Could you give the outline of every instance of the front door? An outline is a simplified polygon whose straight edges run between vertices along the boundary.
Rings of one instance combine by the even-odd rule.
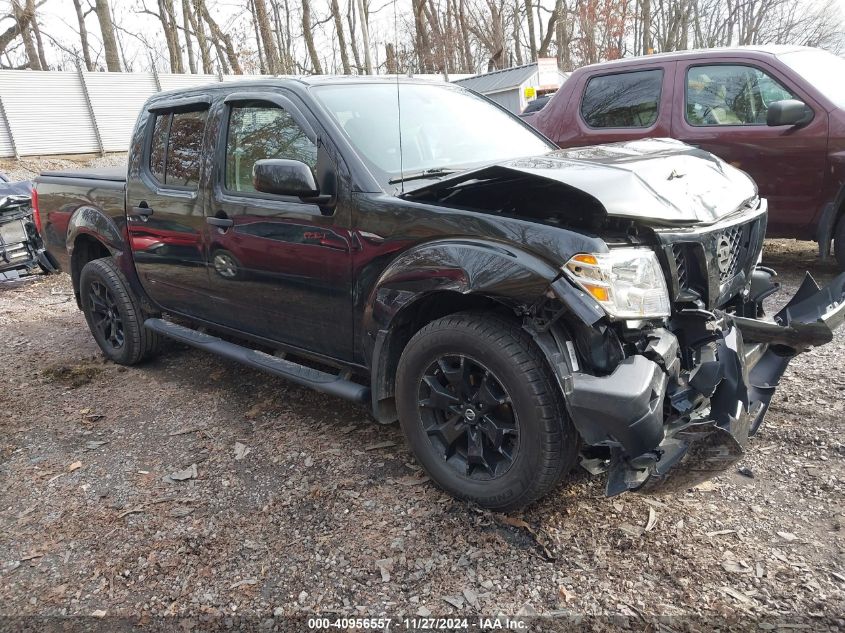
[[[127,226],[129,243],[141,283],[149,296],[162,307],[184,314],[202,318],[206,317],[209,304],[207,296],[208,282],[204,259],[203,238],[206,226],[199,189],[201,166],[208,108],[207,102],[192,106],[180,106],[177,110],[148,112],[145,147],[141,151],[140,165],[135,165],[127,186]]]
[[[254,92],[240,99],[234,94],[223,103],[222,121],[214,193],[206,209],[209,232],[207,258],[211,291],[220,323],[294,348],[344,360],[352,360],[352,299],[349,209],[343,201],[331,210],[294,198],[256,192],[252,180],[252,168],[259,159],[277,158],[299,160],[316,170],[318,151],[315,132],[301,112],[290,100],[268,92],[265,100]]]
[[[827,127],[827,113],[807,96],[792,86],[772,68],[761,64],[737,63],[704,64],[690,61],[678,64],[676,76],[682,84],[677,90],[685,96],[684,107],[675,108],[672,126],[673,136],[710,152],[749,174],[757,183],[760,193],[769,203],[768,234],[772,236],[811,237],[811,223],[820,204],[826,161]],[[814,119],[804,127],[781,126],[769,127],[766,123],[768,104],[782,99],[798,99],[809,105],[814,112]]]

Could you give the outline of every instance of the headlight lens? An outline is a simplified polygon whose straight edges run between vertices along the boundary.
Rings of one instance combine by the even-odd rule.
[[[671,309],[664,275],[654,251],[642,248],[617,248],[607,253],[579,254],[572,257],[563,268],[568,277],[598,302],[612,319],[634,319],[668,317]]]

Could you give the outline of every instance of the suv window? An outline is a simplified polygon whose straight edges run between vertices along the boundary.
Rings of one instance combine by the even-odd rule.
[[[269,105],[232,107],[230,115],[226,147],[225,188],[230,191],[245,192],[255,192],[252,180],[252,172],[255,162],[262,159],[288,159],[300,161],[315,169],[317,158],[317,147],[288,112],[279,107]]]
[[[656,122],[661,91],[663,74],[662,69],[656,69],[593,77],[587,83],[581,106],[581,113],[588,126],[596,128],[648,128]]]
[[[768,105],[775,101],[796,98],[791,92],[766,73],[757,68],[743,65],[714,65],[693,67],[687,70],[686,95],[686,117],[689,124],[696,126],[744,125],[766,125]]]
[[[150,150],[149,170],[159,183],[166,185],[196,189],[198,187],[202,144],[208,110],[194,111],[160,114],[156,116]]]

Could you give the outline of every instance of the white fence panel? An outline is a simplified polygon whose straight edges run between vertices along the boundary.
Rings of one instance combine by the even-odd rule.
[[[0,157],[10,157],[14,156],[14,149],[11,137],[9,135],[8,128],[8,124],[1,109],[0,111]]]
[[[126,151],[129,145],[133,128],[139,112],[147,99],[157,91],[153,75],[148,73],[86,72],[84,76],[93,108],[97,126],[106,152]]]
[[[218,83],[220,78],[216,75],[210,74],[181,74],[159,73],[159,80],[162,91],[174,89],[184,89],[207,84]]]
[[[19,154],[28,155],[99,152],[95,130],[78,72],[9,71],[0,71],[0,93]]]

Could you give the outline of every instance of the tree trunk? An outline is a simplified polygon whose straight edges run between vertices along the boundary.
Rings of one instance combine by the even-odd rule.
[[[120,72],[121,68],[118,47],[116,41],[114,27],[108,0],[95,0],[95,12],[97,16],[100,27],[105,54],[107,70],[113,72]]]
[[[218,51],[218,55],[222,65],[224,58],[224,52],[233,73],[236,74],[243,74],[231,37],[223,32],[211,16],[203,0],[195,0],[196,5],[200,12],[202,18],[208,26],[211,34],[212,39]]]
[[[197,65],[191,36],[195,29],[191,20],[189,0],[182,0],[182,11],[183,25],[189,68],[191,74],[197,74]]]
[[[266,6],[265,0],[253,0],[256,20],[259,29],[264,50],[267,67],[270,73],[274,75],[282,73],[279,67],[279,53],[274,39],[272,33],[271,25]]]
[[[279,54],[279,70],[280,74],[291,74],[291,63],[288,44],[290,42],[291,34],[289,29],[283,29],[282,24],[279,6],[277,2],[273,0],[272,4],[276,34],[276,41]],[[283,33],[287,33],[287,39],[283,38]],[[289,20],[289,14],[285,17]]]
[[[19,0],[13,0],[12,6],[15,19],[18,24],[28,62],[27,67],[33,70],[41,71],[42,69],[31,27],[34,20],[34,9],[31,13],[28,1],[26,7],[20,5]]]
[[[530,53],[532,62],[537,60],[537,48],[535,32],[534,14],[531,0],[525,0],[526,17],[528,26],[528,33]]]
[[[352,51],[354,62],[359,75],[363,70],[363,66],[360,57],[356,35],[356,17],[355,0],[348,0],[347,18],[350,34],[350,47]]]
[[[249,7],[252,14],[252,21],[256,44],[256,48],[259,61],[259,74],[267,74],[268,70],[262,45],[262,41],[258,24],[258,20],[255,11],[255,7],[254,0],[249,0]]]
[[[323,74],[322,66],[314,43],[312,29],[310,11],[310,0],[302,0],[302,12],[303,34],[308,52],[311,60],[314,74]]]
[[[34,0],[27,0],[27,12],[32,15],[31,24],[32,29],[35,39],[40,66],[44,70],[48,70],[48,66],[46,58],[36,12],[35,4]]]
[[[204,22],[201,18],[195,1],[192,12],[189,7],[187,14],[191,28],[196,37],[204,74],[210,74],[214,72],[213,62],[210,53],[210,45],[207,39],[206,35]]]
[[[364,62],[366,74],[371,75],[373,74],[373,69],[370,50],[370,42],[368,20],[368,15],[364,5],[364,0],[357,0],[358,9],[360,18],[364,51]]]
[[[463,72],[473,73],[475,69],[474,60],[472,54],[472,49],[469,37],[470,33],[466,18],[465,0],[459,0],[458,15],[462,38],[462,44],[465,68]]]
[[[170,71],[174,73],[183,73],[184,69],[173,4],[172,0],[158,0],[159,13],[158,16],[163,28],[169,57]]]
[[[344,74],[347,75],[351,74],[351,70],[349,62],[348,53],[346,46],[344,30],[339,7],[338,0],[331,0],[331,8],[340,51],[341,62]]]
[[[94,68],[91,58],[90,49],[88,41],[88,35],[80,0],[73,0],[79,27],[79,32],[84,63],[87,71],[92,72]]]
[[[642,28],[642,42],[643,44],[642,53],[647,55],[652,53],[651,28],[651,0],[642,0],[642,16],[641,20]]]

